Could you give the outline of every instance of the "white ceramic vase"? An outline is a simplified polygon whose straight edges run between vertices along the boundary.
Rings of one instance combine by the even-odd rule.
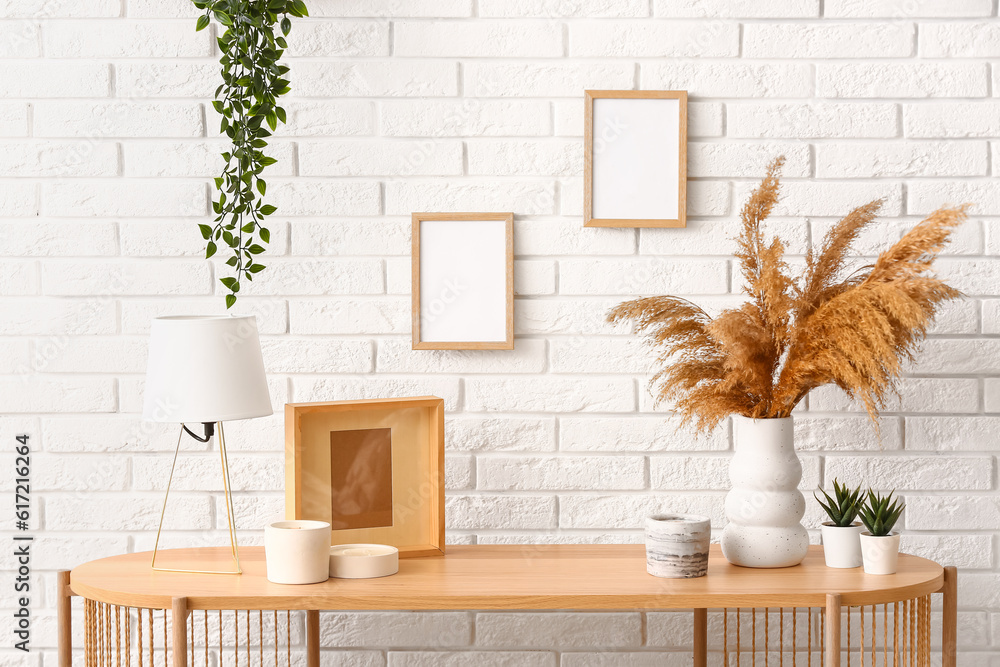
[[[845,527],[834,526],[830,521],[821,525],[822,540],[826,566],[833,568],[854,568],[861,567],[863,562],[861,547],[860,536],[864,528],[862,524],[858,523]]]
[[[776,568],[794,566],[802,561],[808,550],[808,534],[800,522],[805,510],[805,499],[797,487],[803,470],[794,449],[793,418],[755,420],[740,416],[734,416],[735,451],[730,464],[730,477],[732,488],[725,500],[725,511],[728,521],[721,538],[722,551],[728,561],[738,566],[758,568]]]
[[[895,574],[897,567],[900,538],[900,533],[892,533],[886,536],[874,536],[865,531],[860,534],[860,543],[863,556],[864,570],[866,574],[881,575]]]
[[[331,537],[331,526],[328,522],[304,520],[287,520],[273,523],[265,527],[265,548],[266,574],[268,581],[280,584],[307,584],[323,582],[329,578]]]

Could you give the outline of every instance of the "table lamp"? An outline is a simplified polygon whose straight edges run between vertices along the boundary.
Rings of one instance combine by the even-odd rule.
[[[241,574],[235,531],[234,516],[223,422],[272,415],[255,317],[251,316],[172,316],[155,318],[152,322],[144,399],[143,420],[181,424],[151,561],[152,570],[195,573]],[[217,430],[230,540],[235,569],[223,571],[156,567],[156,557],[172,480],[184,432],[199,442],[208,443]],[[186,424],[199,424],[194,431]]]

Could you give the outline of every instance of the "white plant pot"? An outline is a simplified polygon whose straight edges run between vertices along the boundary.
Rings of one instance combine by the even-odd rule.
[[[331,526],[328,522],[303,520],[287,520],[273,523],[265,527],[265,553],[267,578],[271,583],[286,584],[309,584],[323,582],[329,578],[331,538]]]
[[[865,531],[860,534],[860,543],[863,556],[864,570],[867,574],[880,575],[895,574],[897,567],[900,539],[900,533],[892,533],[886,536],[874,536]]]
[[[859,522],[847,527],[834,526],[831,522],[822,523],[821,530],[822,540],[826,565],[832,568],[854,568],[861,567],[863,562],[861,548],[860,535],[865,528]]]
[[[793,446],[793,418],[755,420],[740,416],[734,416],[735,451],[730,464],[730,477],[732,488],[725,500],[725,511],[728,521],[721,538],[722,551],[729,562],[739,566],[759,568],[776,568],[794,566],[802,561],[808,550],[808,533],[800,523],[805,510],[805,499],[797,487],[803,470]]]
[[[645,525],[646,553],[647,557],[647,572],[654,576],[668,578],[692,578],[705,576],[708,569],[708,558],[711,533],[711,523],[709,517],[695,515],[675,514],[648,516]]]

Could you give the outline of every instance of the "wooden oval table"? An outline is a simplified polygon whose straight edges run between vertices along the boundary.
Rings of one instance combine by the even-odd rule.
[[[85,665],[96,667],[166,664],[169,648],[174,667],[208,662],[209,647],[226,648],[236,664],[279,665],[279,639],[289,640],[280,660],[291,664],[291,611],[305,609],[307,665],[319,666],[319,610],[646,610],[692,609],[694,613],[693,653],[695,667],[708,665],[708,609],[718,610],[722,636],[716,642],[719,663],[730,665],[749,650],[800,656],[800,661],[838,667],[853,653],[892,665],[930,666],[931,594],[943,593],[943,666],[954,667],[956,644],[956,571],[920,557],[901,555],[896,575],[866,575],[862,569],[834,569],[824,566],[822,548],[813,546],[802,565],[783,569],[747,569],[730,565],[713,544],[707,577],[681,580],[661,579],[647,575],[642,545],[478,545],[449,547],[447,555],[401,560],[399,574],[381,579],[353,580],[331,579],[323,583],[300,586],[273,584],[266,580],[263,548],[250,546],[239,550],[243,575],[194,574],[152,571],[149,551],[92,561],[60,575],[60,667],[71,666],[71,597],[84,597]],[[224,565],[231,551],[225,548],[160,551],[164,565],[198,562],[205,570]]]

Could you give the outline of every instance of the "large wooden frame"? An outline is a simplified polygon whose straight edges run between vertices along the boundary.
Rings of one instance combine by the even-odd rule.
[[[388,544],[399,548],[401,558],[443,554],[445,546],[444,501],[444,407],[442,398],[424,397],[287,404],[285,410],[286,445],[285,450],[285,480],[286,518],[331,521],[332,503],[330,436],[332,432],[389,428],[392,432],[392,498],[393,520],[390,526],[332,530],[332,544],[373,543]]]
[[[627,91],[587,90],[585,97],[584,225],[588,227],[686,227],[687,140],[687,91]],[[677,100],[677,128],[636,126],[637,117],[628,117],[638,106],[632,103],[630,111],[620,104],[613,117],[594,111],[600,100],[635,100],[640,101]],[[595,190],[602,188],[610,193],[621,197],[626,203],[595,204]],[[672,186],[673,159],[677,160],[676,194],[666,189]],[[666,200],[655,204],[642,199],[643,194],[656,195]],[[669,123],[675,110],[671,104],[662,109],[668,114],[662,122]],[[664,154],[662,163],[656,159],[658,154],[671,149],[678,151],[676,157]],[[595,168],[606,176],[595,176]],[[664,173],[650,173],[654,167]],[[649,215],[655,211],[662,211],[663,215]],[[599,146],[595,157],[595,138]],[[611,179],[622,180],[604,184]],[[624,119],[616,114],[626,114]]]
[[[488,350],[513,349],[513,213],[412,213],[412,350]],[[462,222],[471,226],[477,222],[490,223],[503,222],[503,247],[493,247],[483,255],[487,261],[477,263],[474,256],[468,255],[468,244],[449,253],[454,260],[453,270],[460,274],[464,271],[465,285],[472,281],[471,293],[457,296],[443,291],[440,299],[422,299],[421,290],[425,276],[422,267],[422,231],[425,225],[438,222],[445,223]],[[441,335],[440,328],[448,325],[437,323],[438,329],[432,337],[424,324],[427,319],[441,316],[455,320],[465,319],[467,324],[474,322],[490,329],[490,333],[479,337],[462,335],[470,331],[462,331],[456,335]],[[488,318],[478,318],[474,313],[476,308],[491,305],[497,309],[502,298],[504,312],[488,311]],[[498,272],[502,261],[504,276],[485,276],[469,275],[487,266]],[[494,223],[494,229],[485,228],[479,240],[488,235],[497,236]],[[441,282],[441,267],[436,267],[437,274],[431,281],[436,285]],[[446,310],[438,313],[424,311],[440,305]],[[477,286],[489,294],[476,293]],[[483,280],[490,282],[488,286],[481,285]]]

